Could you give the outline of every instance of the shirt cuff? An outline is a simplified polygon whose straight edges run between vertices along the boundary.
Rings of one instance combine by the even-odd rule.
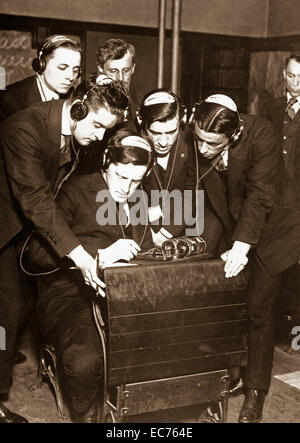
[[[165,237],[168,239],[172,238],[173,236],[172,234],[168,232],[165,228],[162,227],[159,232]]]
[[[83,247],[81,246],[83,245],[78,245],[78,246],[74,248],[71,252],[67,254],[67,257],[71,259],[76,263],[80,260],[81,257],[83,252],[85,252]]]
[[[233,245],[232,249],[240,253],[240,254],[247,255],[251,247],[251,245],[247,243],[239,241],[235,241]]]

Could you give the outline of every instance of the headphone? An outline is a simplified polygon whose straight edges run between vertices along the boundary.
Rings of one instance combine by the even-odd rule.
[[[141,111],[142,108],[159,104],[178,103],[180,109],[179,113],[180,117],[180,128],[184,128],[187,122],[187,107],[181,104],[179,99],[176,95],[171,92],[163,90],[158,90],[158,91],[151,93],[144,99],[140,108],[136,112],[137,121],[140,127],[143,125],[143,119]]]
[[[49,37],[43,42],[38,52],[37,57],[32,60],[32,66],[33,70],[39,74],[41,74],[45,71],[46,67],[46,63],[45,54],[49,54],[56,49],[67,43],[73,44],[74,49],[78,46],[77,42],[70,38],[66,36],[62,35],[54,35],[56,36]],[[81,76],[80,70],[77,77]]]
[[[244,127],[243,122],[240,117],[236,103],[230,97],[223,94],[215,94],[210,96],[200,103],[195,103],[192,109],[192,112],[189,121],[189,126],[194,127],[195,123],[195,114],[197,111],[199,106],[204,102],[208,103],[212,103],[220,105],[236,113],[239,120],[239,124],[237,128],[229,138],[229,145],[232,146],[238,142],[242,134]],[[211,121],[209,127],[212,123],[216,118],[223,110],[222,108],[217,110]]]
[[[89,88],[85,93],[82,98],[83,99],[79,99],[72,104],[70,111],[71,118],[75,121],[80,121],[86,118],[89,112],[89,109],[87,103],[86,105],[86,100],[91,92],[98,86],[103,86],[111,84],[113,81],[112,79],[108,77],[103,74],[99,74],[101,75],[98,75],[95,81],[95,85]]]

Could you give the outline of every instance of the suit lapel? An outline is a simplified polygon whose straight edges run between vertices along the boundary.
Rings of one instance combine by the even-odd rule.
[[[203,184],[206,192],[211,203],[218,215],[223,222],[226,227],[227,231],[230,232],[232,225],[228,209],[227,196],[224,191],[224,187],[218,172],[214,169],[207,174],[203,180]],[[200,176],[204,175],[209,169],[210,169],[211,165],[200,162],[199,163]]]
[[[295,164],[297,144],[297,136],[300,136],[300,109],[295,116],[290,128],[291,134],[289,133],[292,137],[288,136],[286,142],[288,142],[288,145],[286,149],[288,153],[283,155],[285,166],[289,174],[294,181],[295,179]],[[297,125],[297,128],[295,128],[295,125]]]
[[[37,79],[36,75],[33,76],[28,78],[28,82],[26,85],[26,89],[27,95],[26,100],[24,104],[24,107],[26,107],[42,102],[42,98],[39,91],[37,83]]]
[[[146,221],[146,225],[136,224],[132,225],[132,220],[130,220],[130,222],[132,229],[132,237],[141,247],[145,236],[148,224],[148,209],[147,200],[145,199],[141,199],[141,205],[143,205],[143,213],[145,214],[146,218],[145,223]],[[130,203],[129,201],[129,208],[131,209],[134,204],[135,206],[136,202],[132,203]],[[144,192],[143,188],[141,187],[137,189],[140,193],[140,191]]]
[[[35,102],[39,100],[43,100],[42,99],[40,92],[38,88],[37,79],[35,75],[33,78],[32,92],[34,97]]]
[[[97,194],[100,190],[106,190],[109,192],[106,181],[104,179],[102,174],[100,173],[99,175],[93,175],[93,177],[95,176],[96,180],[94,179],[92,183],[90,188],[92,192]],[[124,238],[124,233],[121,226],[120,225],[119,214],[117,209],[115,209],[116,212],[115,223],[114,225],[110,225],[110,229],[111,229],[117,233],[117,237],[120,238]],[[113,207],[117,208],[115,200],[112,198],[110,192],[109,195],[109,202]]]
[[[168,165],[166,173],[166,184],[169,185],[167,189],[172,189],[174,184],[177,180],[179,175],[183,173],[183,165],[185,161],[186,149],[186,145],[184,139],[184,133],[181,129],[179,136],[178,142],[176,146],[171,150],[168,162]]]
[[[286,96],[282,97],[276,101],[275,100],[274,111],[275,115],[274,116],[274,120],[273,120],[276,127],[277,131],[280,131],[281,136],[283,136],[284,126],[284,117],[285,111],[287,104],[287,100]]]
[[[236,193],[236,188],[238,184],[239,180],[244,169],[245,162],[247,158],[248,152],[248,143],[246,143],[248,137],[247,128],[248,127],[244,127],[243,133],[241,139],[236,146],[229,148],[228,155],[228,185],[229,201],[229,205],[233,200]]]
[[[50,184],[54,187],[57,177],[56,173],[54,178],[53,170],[58,172],[59,164],[59,155],[61,140],[62,109],[64,101],[58,100],[52,100],[49,104],[48,127],[46,143],[44,149],[45,154],[49,160],[48,164],[45,165],[48,176],[53,178],[53,183]]]

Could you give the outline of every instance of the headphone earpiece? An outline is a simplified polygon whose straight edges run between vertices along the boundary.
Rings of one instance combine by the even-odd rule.
[[[43,50],[40,50],[37,57],[33,59],[32,64],[32,66],[33,70],[39,74],[41,74],[45,71],[46,65],[45,59],[41,56],[43,56]]]
[[[188,117],[187,116],[187,107],[185,105],[181,105],[181,114],[180,123],[180,127],[183,128],[186,126]]]
[[[128,119],[129,111],[128,106],[124,111],[122,118],[122,122],[124,122],[128,121]]]
[[[103,153],[102,164],[102,168],[105,172],[106,171],[110,163],[110,159],[111,160],[108,155],[108,148],[106,148]]]
[[[229,140],[229,144],[232,146],[234,145],[240,140],[244,127],[240,119],[240,124],[238,128],[236,130],[231,136]]]
[[[139,126],[141,129],[142,123],[142,119],[140,113],[140,109],[139,107],[136,111],[136,119]]]
[[[197,108],[200,104],[201,103],[195,103],[192,109],[192,111],[189,119],[188,124],[190,127],[194,127],[195,123],[195,115]]]
[[[88,108],[87,103],[86,105],[85,101],[88,95],[88,93],[86,93],[83,97],[81,101],[74,102],[71,107],[70,113],[71,117],[74,121],[80,121],[87,117],[89,111]]]

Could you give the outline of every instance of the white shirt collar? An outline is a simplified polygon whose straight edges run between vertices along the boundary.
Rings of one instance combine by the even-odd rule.
[[[50,89],[49,89],[42,76],[42,75],[37,74],[37,85],[43,102],[45,101],[49,101],[53,99],[59,99],[59,94],[54,91]]]
[[[70,106],[68,106],[67,102],[64,102],[62,110],[62,117],[61,134],[64,135],[70,135],[72,134],[71,130],[70,111]]]
[[[62,148],[65,144],[65,137],[66,135],[70,135],[72,134],[71,130],[70,119],[70,108],[67,104],[67,102],[64,102],[62,110],[61,130],[61,137],[60,148]]]
[[[288,101],[292,98],[291,94],[287,91],[287,95],[286,93],[287,97],[287,102],[290,102]],[[300,105],[300,96],[299,96],[297,97],[296,98],[297,101]]]
[[[170,155],[170,153],[169,153],[165,156],[161,157],[157,156],[156,160],[159,165],[165,170],[167,169],[169,157]]]

